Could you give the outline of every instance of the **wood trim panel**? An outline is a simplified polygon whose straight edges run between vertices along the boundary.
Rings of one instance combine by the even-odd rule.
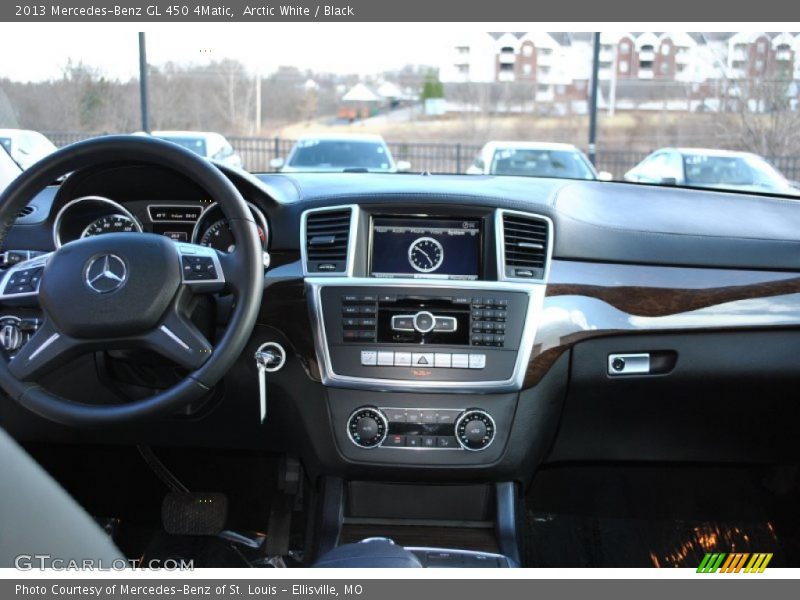
[[[687,332],[780,327],[800,327],[800,272],[745,271],[576,262],[553,260],[552,266],[524,384],[526,388],[536,384],[563,353],[582,340],[601,336],[671,332]]]

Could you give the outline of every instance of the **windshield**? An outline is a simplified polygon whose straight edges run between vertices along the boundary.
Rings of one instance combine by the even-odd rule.
[[[530,149],[499,149],[494,153],[490,173],[497,175],[506,175],[579,179],[595,179],[595,175],[580,155],[574,152]]]
[[[388,171],[392,169],[391,159],[384,145],[378,142],[341,140],[304,140],[299,143],[292,153],[287,165],[292,168],[307,170],[329,170],[362,169],[378,171]]]
[[[155,135],[155,136],[179,145],[187,149],[192,151],[201,156],[207,156],[207,151],[205,139],[196,137],[161,135]]]
[[[686,176],[686,183],[691,186],[707,187],[724,186],[748,186],[761,187],[766,189],[781,190],[787,187],[788,183],[771,165],[755,156],[719,156],[696,154],[684,155],[684,165]]]
[[[43,38],[35,23],[21,23],[0,35],[0,55],[14,59],[0,61],[0,139],[20,167],[27,168],[46,153],[28,133],[37,132],[60,147],[95,135],[147,133],[170,140],[223,166],[261,173],[343,172],[382,172],[399,178],[409,174],[483,175],[625,182],[660,186],[691,187],[800,197],[800,32],[712,31],[538,31],[530,23],[515,31],[490,30],[488,25],[417,23],[412,45],[406,30],[385,23],[351,24],[329,23],[317,29],[306,23],[264,23],[235,23],[198,32],[176,23],[169,31],[156,27],[142,33],[118,23],[92,29],[91,36],[76,36],[66,28],[47,31],[47,43],[37,43],[35,52],[18,51]]]
[[[0,144],[0,193],[14,180],[21,171],[19,166],[11,157],[6,149],[5,144]]]

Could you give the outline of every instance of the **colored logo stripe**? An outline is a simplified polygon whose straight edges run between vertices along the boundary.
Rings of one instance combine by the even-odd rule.
[[[738,573],[742,571],[745,573],[763,573],[773,556],[773,553],[707,553],[701,562],[696,572],[701,573],[712,573],[716,572],[725,573]]]
[[[765,570],[773,555],[772,553],[765,554],[763,553],[761,554],[755,554],[745,569],[745,573],[752,573],[756,572],[761,573]]]

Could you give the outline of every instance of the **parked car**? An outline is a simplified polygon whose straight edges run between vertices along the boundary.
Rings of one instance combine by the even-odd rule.
[[[21,169],[10,156],[4,144],[0,143],[0,193],[17,177],[21,171]]]
[[[4,146],[6,150],[11,157],[22,169],[26,169],[42,158],[55,151],[58,148],[46,137],[37,131],[18,129],[0,129],[0,145]]]
[[[481,174],[490,175],[511,175],[589,180],[610,180],[613,176],[607,172],[598,173],[584,153],[572,144],[539,142],[503,141],[491,141],[485,145],[466,172],[473,175]]]
[[[781,194],[800,195],[800,190],[762,157],[748,152],[744,152],[695,148],[664,148],[655,151],[624,175],[624,180],[633,182],[694,187],[701,187]]]
[[[271,167],[282,172],[323,171],[335,172],[340,171],[399,172],[410,170],[411,166],[407,161],[395,161],[385,141],[380,135],[358,134],[338,134],[334,135],[318,135],[304,137],[297,141],[286,160],[279,157],[270,162]]]
[[[234,168],[243,168],[243,161],[240,155],[236,153],[229,141],[221,134],[214,132],[180,131],[154,131],[149,134],[154,137],[178,144],[202,156]],[[137,132],[136,135],[147,135],[143,132]]]

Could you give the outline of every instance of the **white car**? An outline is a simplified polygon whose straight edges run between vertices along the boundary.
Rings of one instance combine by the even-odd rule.
[[[0,144],[0,194],[21,172],[21,168],[11,158],[4,145]]]
[[[514,141],[491,141],[483,147],[466,173],[472,175],[511,175],[535,177],[546,177],[587,180],[609,180],[613,177],[607,172],[598,173],[584,153],[574,145],[562,143]]]
[[[6,150],[13,160],[23,169],[27,169],[39,160],[55,151],[57,148],[47,137],[35,131],[19,129],[0,129],[0,143]]]
[[[380,135],[360,134],[339,134],[337,135],[326,135],[306,136],[297,141],[287,159],[277,158],[270,161],[270,166],[282,172],[339,172],[344,171],[365,172],[381,172],[392,173],[410,170],[411,164],[405,161],[395,162],[384,139]]]
[[[748,152],[744,152],[697,148],[662,148],[652,153],[624,175],[626,181],[667,185],[672,185],[791,195],[795,196],[800,195],[800,190],[796,187],[762,157]]]
[[[165,131],[151,131],[151,136],[178,144],[194,152],[199,155],[233,168],[243,168],[243,161],[240,155],[236,153],[229,141],[221,134],[214,132],[182,131]],[[148,135],[143,132],[136,132],[135,135]]]

